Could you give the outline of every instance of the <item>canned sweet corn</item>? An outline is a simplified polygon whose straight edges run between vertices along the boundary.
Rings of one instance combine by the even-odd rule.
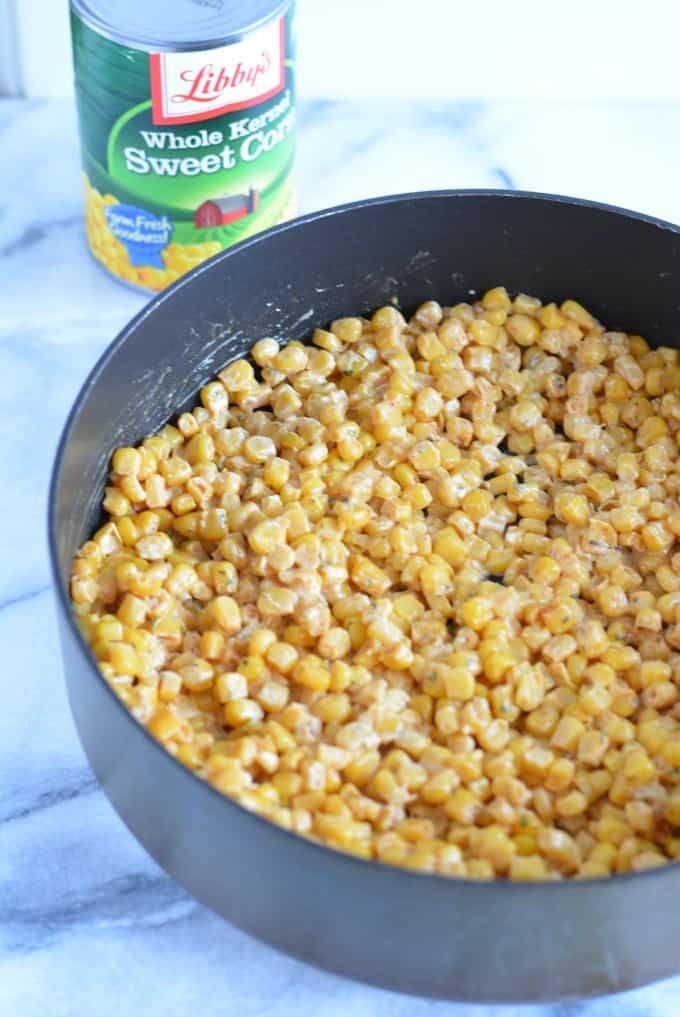
[[[105,268],[122,281],[144,290],[161,291],[184,273],[225,248],[294,215],[295,89],[293,4],[286,0],[256,0],[245,5],[234,0],[182,0],[168,5],[164,0],[71,0],[71,26],[84,177],[86,237],[91,252]]]

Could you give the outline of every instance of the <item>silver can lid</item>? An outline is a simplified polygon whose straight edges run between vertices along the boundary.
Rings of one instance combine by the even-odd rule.
[[[70,0],[73,11],[91,27],[106,37],[121,44],[150,51],[180,51],[207,49],[238,40],[283,13],[290,4],[290,0],[211,0]]]

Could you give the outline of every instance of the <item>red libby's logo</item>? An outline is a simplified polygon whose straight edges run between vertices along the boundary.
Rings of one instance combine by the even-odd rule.
[[[153,123],[166,125],[194,122],[211,118],[232,110],[244,109],[266,100],[283,89],[285,82],[285,19],[280,18],[237,43],[209,50],[194,52],[153,53],[150,57],[152,107]]]

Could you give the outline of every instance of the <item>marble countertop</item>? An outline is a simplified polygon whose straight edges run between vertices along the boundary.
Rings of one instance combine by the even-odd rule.
[[[0,645],[3,649],[3,704],[0,713],[0,1017],[117,1017],[121,1015],[237,1017],[439,1017],[537,1015],[548,1017],[670,1017],[680,1011],[680,978],[611,999],[551,1008],[468,1007],[410,999],[320,973],[255,942],[199,906],[154,864],[125,828],[95,783],[74,731],[62,679],[45,543],[46,487],[55,447],[68,409],[86,373],[117,332],[145,301],[108,278],[87,255],[82,236],[80,176],[74,111],[70,103],[0,101],[0,447],[0,473],[5,485],[0,504]],[[443,187],[515,187],[565,193],[612,202],[680,222],[680,107],[676,105],[564,105],[397,103],[303,104],[300,117],[299,192],[302,212],[374,194]]]

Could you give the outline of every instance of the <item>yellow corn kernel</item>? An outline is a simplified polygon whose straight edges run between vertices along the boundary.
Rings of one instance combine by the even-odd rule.
[[[296,595],[290,590],[283,587],[273,585],[262,591],[257,601],[257,608],[262,615],[269,617],[283,616],[292,613],[295,607],[297,600]]]
[[[214,677],[213,666],[206,660],[196,657],[192,657],[185,663],[176,665],[181,676],[184,687],[191,692],[207,692],[212,688],[214,681]]]
[[[659,682],[667,681],[671,676],[671,668],[669,662],[658,660],[647,660],[640,663],[640,682],[643,688],[647,688]]]
[[[219,373],[218,377],[228,392],[236,392],[249,389],[253,384],[255,380],[254,372],[252,366],[245,360],[241,359],[235,361],[230,364]]]
[[[455,666],[446,669],[443,675],[443,682],[446,695],[452,699],[465,701],[471,699],[475,693],[475,679],[471,672],[463,666]]]
[[[223,718],[226,725],[232,727],[241,727],[261,720],[264,715],[262,708],[258,703],[251,699],[245,698],[237,698],[231,700],[226,703],[223,709]]]
[[[207,630],[201,636],[199,646],[199,651],[202,656],[209,660],[217,660],[222,655],[225,645],[225,639],[221,632],[214,630]]]
[[[516,854],[511,861],[508,874],[510,879],[518,881],[533,881],[544,880],[547,875],[547,870],[545,861],[539,854],[532,854],[524,855]]]
[[[559,721],[550,741],[551,746],[573,753],[584,730],[584,724],[575,718],[570,716],[563,716]]]
[[[266,367],[271,365],[279,350],[279,346],[275,339],[269,338],[265,338],[255,343],[251,350],[251,354],[255,362],[261,367]]]
[[[670,766],[675,768],[680,767],[680,734],[669,738],[661,745],[660,754],[664,761]]]
[[[543,700],[545,693],[545,684],[540,672],[533,670],[528,670],[518,678],[514,695],[514,701],[517,707],[522,711],[529,712],[537,709]]]
[[[449,818],[458,823],[465,826],[469,826],[473,825],[479,813],[481,806],[479,799],[467,788],[459,787],[454,790],[452,794],[444,804],[444,810]]]
[[[141,467],[141,457],[140,453],[136,448],[118,448],[113,454],[112,463],[113,471],[122,476],[131,476],[136,477],[139,475]]]
[[[588,311],[580,304],[576,301],[572,300],[567,300],[560,306],[561,313],[568,319],[575,322],[578,326],[586,331],[590,331],[595,325],[595,321]]]
[[[564,522],[580,527],[584,527],[588,523],[590,516],[590,511],[587,500],[581,496],[567,492],[559,492],[554,499],[554,510],[557,518]]]
[[[490,682],[495,683],[503,681],[508,671],[517,663],[511,654],[502,652],[493,652],[485,658],[483,665],[483,671],[484,675]]]
[[[560,578],[561,570],[559,563],[544,555],[540,555],[530,564],[529,571],[529,575],[534,582],[552,585]]]
[[[209,627],[213,625],[229,634],[236,632],[241,628],[241,614],[239,606],[232,597],[225,595],[213,598],[204,613],[206,622]]]
[[[248,542],[252,550],[257,554],[268,555],[285,541],[285,532],[284,528],[278,520],[266,519],[253,527],[248,534]]]
[[[214,689],[216,697],[220,703],[225,703],[235,699],[242,699],[247,698],[248,692],[248,683],[246,678],[242,673],[236,672],[226,672],[217,676],[214,683]]]
[[[320,658],[310,654],[303,657],[294,665],[291,676],[293,681],[315,691],[326,692],[330,684],[330,673],[328,669]]]
[[[534,318],[522,313],[510,315],[506,323],[507,330],[516,343],[524,347],[534,346],[540,333],[540,325]]]
[[[289,700],[290,691],[287,685],[281,682],[270,680],[266,680],[261,685],[256,693],[254,693],[254,697],[261,707],[268,713],[276,713],[282,710],[287,704]]]
[[[493,607],[491,601],[481,596],[476,596],[470,598],[463,603],[460,608],[460,615],[462,623],[468,627],[480,632],[493,616]]]
[[[248,461],[255,464],[264,463],[276,456],[276,446],[270,437],[263,435],[255,435],[246,439],[243,445],[243,453]]]
[[[371,420],[373,433],[376,441],[385,442],[397,437],[401,434],[403,426],[402,414],[399,408],[393,404],[382,402],[372,407],[371,414]]]
[[[298,653],[295,647],[284,642],[277,641],[266,650],[265,655],[268,664],[280,673],[286,675],[290,673],[298,659]]]
[[[264,628],[259,628],[251,634],[248,644],[248,653],[250,656],[261,657],[265,655],[268,649],[274,645],[277,640],[276,634],[272,629]]]
[[[387,574],[366,557],[359,555],[355,555],[350,560],[350,575],[355,585],[361,590],[373,596],[380,596],[390,587],[391,582]]]
[[[113,642],[109,644],[108,651],[109,661],[117,674],[125,674],[133,676],[138,675],[140,664],[139,657],[134,647],[124,642]]]
[[[571,817],[581,815],[586,811],[588,804],[588,800],[585,794],[578,790],[571,790],[565,794],[557,797],[555,804],[555,809],[558,815],[565,817]]]
[[[165,705],[157,709],[147,724],[149,731],[159,740],[164,741],[174,736],[181,730],[183,723],[181,718]]]
[[[674,542],[674,534],[669,531],[663,523],[659,522],[645,524],[641,529],[640,534],[645,548],[651,551],[662,551],[668,549]]]
[[[248,655],[241,660],[238,665],[238,671],[246,678],[249,683],[258,682],[263,676],[266,669],[264,661],[261,657],[253,655]]]
[[[436,729],[442,734],[446,736],[450,735],[457,731],[459,726],[459,717],[457,708],[454,704],[443,702],[437,705],[434,716],[434,721]]]
[[[558,329],[564,325],[566,319],[553,302],[539,309],[536,316],[546,329]]]

